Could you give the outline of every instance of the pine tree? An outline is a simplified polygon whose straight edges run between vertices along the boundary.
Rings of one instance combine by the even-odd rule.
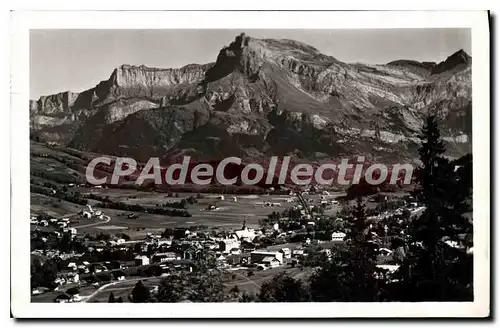
[[[366,219],[365,205],[363,204],[361,196],[357,198],[356,206],[351,210],[350,223],[350,231],[347,237],[351,245],[364,245],[368,238],[368,225]]]
[[[422,164],[417,170],[418,186],[413,194],[426,208],[420,217],[413,220],[410,231],[412,241],[410,255],[401,269],[403,283],[401,296],[402,300],[421,301],[443,301],[447,300],[468,299],[472,286],[470,258],[464,252],[453,248],[444,243],[444,239],[459,240],[465,234],[470,234],[472,226],[463,215],[466,210],[465,202],[470,195],[471,186],[458,175],[454,169],[455,165],[443,157],[445,150],[435,115],[428,115],[420,135],[421,145],[419,152]]]
[[[138,281],[136,284],[129,297],[130,301],[134,303],[145,303],[149,301],[150,297],[150,293],[148,288],[143,285],[142,281]]]
[[[422,242],[430,251],[434,252],[436,248],[436,244],[442,235],[439,213],[439,209],[443,207],[442,201],[446,193],[446,186],[450,178],[445,175],[449,168],[449,162],[442,156],[445,151],[444,143],[441,137],[436,117],[428,114],[420,135],[421,146],[418,150],[422,164],[416,169],[416,174],[419,184],[413,194],[418,201],[422,202],[425,206],[426,210],[413,226],[412,234],[415,240]]]

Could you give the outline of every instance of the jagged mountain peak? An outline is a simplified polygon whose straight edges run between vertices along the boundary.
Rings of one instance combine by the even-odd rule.
[[[453,68],[460,65],[470,65],[473,58],[462,49],[461,49],[451,55],[443,62],[438,65],[438,66],[442,64],[442,65],[447,67],[447,69]]]
[[[462,60],[468,62],[471,58],[471,57],[467,52],[462,49],[460,49],[454,53],[447,58],[447,60],[455,60],[460,58]]]
[[[455,69],[460,69],[471,65],[472,57],[466,53],[463,49],[461,49],[451,55],[445,60],[436,65],[432,70],[432,74],[438,74]]]
[[[314,68],[325,68],[338,61],[333,57],[322,54],[319,50],[309,45],[302,42],[286,39],[261,39],[248,36],[244,33],[240,33],[229,45],[222,48],[218,55],[215,65],[207,72],[206,81],[209,82],[219,79],[233,72],[239,72],[249,77],[256,76],[259,72],[261,67],[266,64],[281,66],[287,66],[295,68],[304,64]]]

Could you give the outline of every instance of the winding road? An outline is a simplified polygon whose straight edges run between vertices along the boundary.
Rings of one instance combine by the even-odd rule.
[[[111,282],[101,286],[91,294],[87,296],[83,297],[85,298],[80,301],[83,303],[87,303],[91,300],[98,294],[104,291],[108,288],[112,286],[120,285],[121,284],[125,284],[138,281],[143,281],[155,279],[161,279],[161,277],[154,276],[152,277],[142,277],[134,278],[123,280]],[[131,291],[132,290],[134,286],[130,286]]]
[[[107,218],[103,221],[96,222],[88,224],[87,224],[76,226],[73,227],[77,229],[84,228],[85,228],[102,224],[108,223],[112,220],[111,219],[109,216],[105,216],[104,214],[104,217]]]

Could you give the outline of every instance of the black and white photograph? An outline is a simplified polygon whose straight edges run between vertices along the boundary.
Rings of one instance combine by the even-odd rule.
[[[12,139],[24,138],[12,153],[11,250],[22,244],[22,254],[12,253],[12,307],[15,316],[105,316],[198,317],[338,317],[449,316],[482,317],[489,316],[490,137],[488,12],[291,12],[251,12],[159,13],[121,12],[97,13],[94,21],[89,11],[57,20],[61,13],[19,14],[12,82],[14,93],[12,112],[20,127]],[[204,15],[193,28],[170,17]],[[90,25],[106,15],[114,16],[112,22]]]

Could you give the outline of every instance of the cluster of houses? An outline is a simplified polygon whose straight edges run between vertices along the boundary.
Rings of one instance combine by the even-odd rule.
[[[62,234],[68,233],[73,237],[77,235],[77,229],[71,227],[71,223],[69,218],[57,218],[41,216],[36,216],[32,215],[30,220],[30,224],[33,225],[43,227],[51,227],[56,229],[50,229],[50,232],[59,238]]]
[[[174,235],[169,238],[165,238],[160,236],[148,236],[145,241],[141,243],[141,253],[136,256],[134,260],[137,266],[185,260],[195,261],[199,260],[214,259],[219,268],[252,264],[261,265],[266,268],[271,267],[275,267],[283,264],[283,254],[279,252],[269,252],[256,250],[256,245],[252,242],[259,236],[263,236],[262,232],[245,226],[241,229],[230,232],[221,233],[217,236],[203,237],[198,237],[195,232],[192,232],[187,229],[174,229]],[[267,256],[258,256],[259,252],[264,252]]]
[[[284,265],[286,258],[291,258],[291,251],[286,249],[275,251],[269,251],[265,249],[256,249],[248,239],[226,238],[210,238],[201,240],[178,241],[160,249],[149,256],[145,254],[138,254],[134,259],[134,265],[139,266],[157,264],[161,264],[171,262],[205,260],[210,258],[214,259],[217,267],[222,268],[235,268],[252,265],[261,270],[264,270]]]
[[[85,219],[95,219],[104,220],[108,218],[102,211],[98,210],[94,210],[91,206],[92,205],[87,205],[87,210],[84,210],[80,212],[81,217]]]
[[[387,210],[381,213],[379,213],[375,215],[367,217],[368,220],[377,220],[390,219],[403,214],[405,210],[409,211],[409,216],[413,217],[421,213],[425,210],[425,206],[421,206],[416,202],[412,202],[407,205],[398,208],[393,210]]]

